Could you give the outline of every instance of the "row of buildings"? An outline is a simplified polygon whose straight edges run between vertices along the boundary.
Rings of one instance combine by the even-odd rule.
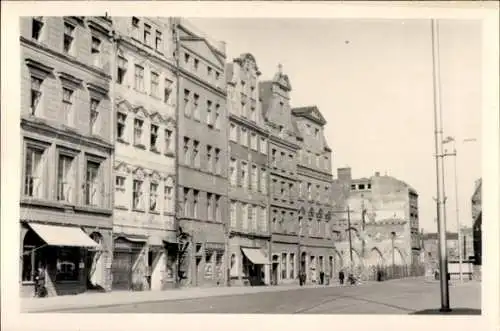
[[[304,269],[309,280],[316,281],[321,271],[332,277],[345,265],[364,261],[372,255],[371,265],[394,262],[397,249],[397,263],[413,263],[418,253],[418,195],[414,189],[393,177],[377,175],[353,181],[348,168],[339,169],[337,179],[332,178],[332,151],[323,136],[326,122],[317,106],[291,108],[291,81],[280,66],[271,80],[261,80],[256,59],[249,53],[228,61],[225,43],[212,40],[181,18],[119,17],[26,17],[21,19],[21,121],[22,171],[20,204],[21,292],[23,296],[33,295],[34,272],[42,265],[46,270],[49,295],[78,293],[89,290],[162,290],[179,286],[212,286],[296,283],[299,271]],[[346,247],[348,231],[357,239]],[[349,253],[351,249],[364,259],[353,260]]]

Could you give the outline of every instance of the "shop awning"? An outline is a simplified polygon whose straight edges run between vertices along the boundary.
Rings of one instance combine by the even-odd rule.
[[[254,264],[261,264],[259,265],[266,264],[270,264],[269,259],[265,256],[261,250],[262,249],[254,248],[243,248],[244,247],[241,248],[246,257]]]
[[[95,241],[90,238],[82,229],[77,227],[63,226],[50,225],[34,223],[29,223],[30,227],[45,241],[47,245],[52,246],[60,246],[83,247],[97,247],[98,245]]]

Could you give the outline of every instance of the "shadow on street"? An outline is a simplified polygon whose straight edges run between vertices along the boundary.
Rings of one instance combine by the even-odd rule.
[[[448,312],[441,312],[440,309],[429,309],[418,311],[409,314],[414,315],[481,315],[481,309],[463,308],[455,308]]]

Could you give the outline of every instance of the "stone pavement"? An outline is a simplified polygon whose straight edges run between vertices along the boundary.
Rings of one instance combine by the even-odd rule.
[[[248,286],[216,287],[198,288],[199,287],[166,290],[164,291],[142,291],[138,292],[122,291],[117,291],[102,293],[88,292],[76,295],[57,296],[44,298],[21,298],[21,313],[52,311],[63,309],[95,307],[147,302],[154,302],[172,300],[177,300],[232,295],[236,295],[267,292],[277,292],[301,288],[299,285],[293,284],[291,285],[267,286],[252,287]],[[330,285],[311,285],[303,286],[306,288],[315,288],[327,286],[337,286],[336,284]]]

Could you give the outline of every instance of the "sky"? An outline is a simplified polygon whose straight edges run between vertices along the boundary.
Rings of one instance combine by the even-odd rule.
[[[377,171],[405,181],[419,192],[419,226],[427,232],[437,231],[436,214],[436,180],[434,154],[434,132],[431,39],[430,20],[346,19],[190,18],[190,22],[216,40],[226,41],[227,61],[231,61],[242,53],[249,52],[253,54],[262,73],[261,79],[271,79],[280,64],[290,79],[292,87],[291,98],[292,107],[316,105],[327,120],[325,134],[329,145],[333,150],[334,178],[338,167],[351,166],[354,178],[370,176]],[[474,181],[481,176],[481,30],[480,20],[440,20],[439,24],[442,108],[445,136],[455,136],[457,143],[457,160],[459,215],[461,224],[471,226],[471,207],[470,198],[474,189]],[[456,232],[454,161],[451,157],[446,160],[447,230]],[[476,142],[461,142],[474,137]]]

